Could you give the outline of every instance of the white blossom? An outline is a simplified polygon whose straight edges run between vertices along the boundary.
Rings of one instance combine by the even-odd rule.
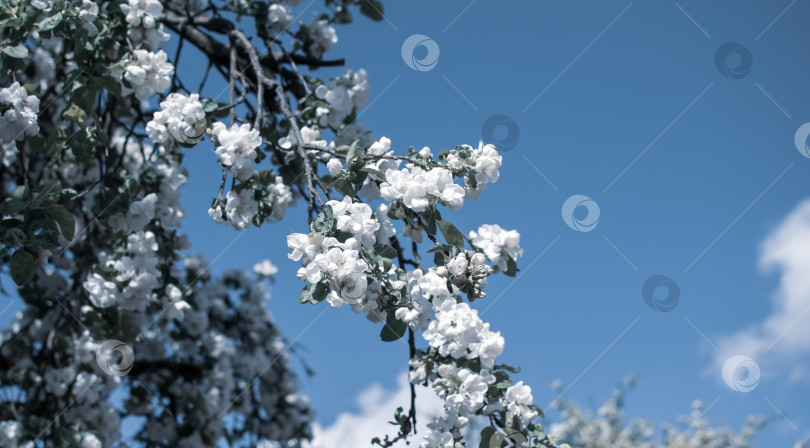
[[[271,208],[272,212],[267,216],[266,220],[270,222],[274,220],[281,220],[286,214],[286,210],[288,206],[294,205],[294,199],[292,191],[289,186],[284,183],[282,176],[275,176],[275,183],[269,186],[269,194],[262,198],[262,202]]]
[[[76,373],[74,367],[70,366],[64,368],[54,369],[49,369],[44,375],[46,391],[58,397],[62,397],[68,391],[69,387],[74,380]]]
[[[332,208],[334,217],[337,221],[337,229],[351,233],[363,247],[372,248],[377,239],[376,233],[380,227],[380,223],[373,217],[373,213],[370,207],[364,203],[353,203],[351,198],[347,196],[341,201],[332,200],[326,203]]]
[[[37,116],[40,103],[39,98],[33,95],[28,95],[27,91],[17,82],[15,82],[8,87],[0,89],[0,110],[8,108],[0,117],[0,143],[10,143],[16,140],[22,141],[25,135],[30,136],[36,135],[39,131],[39,126],[37,120]]]
[[[451,356],[457,358],[480,359],[482,368],[487,369],[493,369],[495,358],[503,352],[504,346],[503,336],[489,330],[489,323],[485,323],[479,318],[477,310],[471,309],[467,303],[456,303],[452,300],[445,300],[438,304],[434,303],[436,310],[436,319],[431,321],[423,336],[429,343],[431,347],[436,347],[442,356]]]
[[[327,20],[315,19],[303,29],[309,43],[308,48],[309,53],[316,58],[321,58],[324,53],[330,50],[333,44],[337,43],[338,39],[335,29],[331,26]]]
[[[477,231],[471,231],[469,237],[473,245],[483,250],[486,257],[490,259],[494,265],[502,271],[507,271],[507,257],[516,260],[523,254],[523,249],[519,246],[520,240],[520,234],[515,230],[505,230],[496,224],[486,224],[479,227]]]
[[[506,408],[510,413],[518,418],[521,427],[525,427],[533,418],[537,416],[537,411],[530,407],[533,405],[533,398],[530,387],[523,384],[523,380],[507,388],[505,396]]]
[[[383,199],[390,202],[398,200],[402,200],[405,206],[416,212],[421,212],[427,209],[430,204],[431,197],[437,198],[452,210],[462,208],[464,197],[464,189],[453,182],[452,172],[443,168],[436,168],[426,171],[418,166],[397,171],[390,169],[385,172],[386,179],[380,186],[380,191]]]
[[[130,39],[135,42],[145,42],[150,51],[154,51],[160,49],[170,38],[170,34],[166,32],[162,23],[158,23],[157,26],[149,28],[137,27],[130,27],[127,33]]]
[[[261,262],[254,265],[253,267],[253,271],[258,274],[263,276],[270,277],[274,276],[278,272],[278,268],[274,264],[270,262],[271,261],[266,259]]]
[[[162,145],[169,145],[176,142],[183,143],[194,143],[202,139],[205,129],[205,114],[202,104],[199,99],[199,95],[195,93],[188,96],[180,93],[171,93],[160,104],[161,110],[155,112],[152,119],[146,125],[146,133],[154,143]]]
[[[126,22],[132,27],[142,26],[144,28],[152,28],[156,26],[157,20],[163,17],[163,7],[160,1],[156,0],[128,0],[127,3],[120,6],[121,10],[126,14]]]
[[[343,164],[336,158],[331,158],[327,164],[327,169],[330,175],[336,176],[342,172],[343,168]]]
[[[320,138],[320,132],[315,128],[305,126],[300,128],[300,132],[302,141],[301,144],[316,146],[326,149],[328,143]],[[278,142],[280,147],[288,150],[293,148],[293,146],[299,143],[292,129],[287,136],[280,138]],[[307,150],[308,153],[313,154],[317,154],[317,151],[313,150]]]
[[[480,141],[478,149],[472,150],[472,158],[474,162],[474,187],[470,176],[465,177],[465,183],[466,197],[474,200],[483,192],[487,184],[499,180],[499,169],[502,164],[502,156],[499,155],[494,145],[490,144],[485,145]],[[469,145],[465,145],[467,149],[472,149]]]
[[[282,4],[278,3],[269,4],[267,21],[272,34],[279,34],[285,32],[290,26],[292,24],[293,18],[292,14],[289,8]]]
[[[152,53],[146,50],[139,49],[134,51],[134,61],[127,66],[124,75],[124,79],[129,82],[134,90],[136,98],[142,100],[164,91],[171,85],[171,76],[174,72],[174,68],[171,64],[167,62],[167,56],[163,50]]]
[[[155,217],[155,205],[158,200],[158,196],[154,193],[150,193],[142,199],[131,203],[126,213],[119,213],[109,218],[108,224],[114,229],[126,232],[140,232]]]
[[[370,89],[367,79],[367,73],[362,68],[355,73],[347,69],[343,77],[334,79],[327,83],[319,85],[315,90],[315,96],[327,102],[330,107],[315,111],[321,127],[328,126],[335,130],[339,129],[344,120],[352,111],[365,105],[370,97]],[[365,133],[364,128],[361,133]]]
[[[234,176],[242,180],[248,180],[255,171],[253,163],[257,156],[256,149],[263,144],[258,130],[253,129],[249,124],[235,124],[228,128],[221,122],[216,122],[213,126],[211,133],[215,139],[218,145],[216,152],[222,165],[228,167]]]
[[[243,230],[249,228],[252,224],[252,219],[258,212],[258,203],[254,198],[253,189],[245,188],[238,193],[232,190],[227,193],[224,208],[224,213],[221,205],[217,205],[209,209],[209,215],[218,223],[232,226],[237,230]]]

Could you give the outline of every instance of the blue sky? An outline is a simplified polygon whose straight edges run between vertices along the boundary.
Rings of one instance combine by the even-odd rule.
[[[494,113],[509,116],[520,128],[519,144],[505,155],[501,178],[481,198],[450,215],[466,232],[488,222],[521,231],[525,275],[515,282],[503,276],[490,282],[488,299],[476,303],[486,319],[507,338],[503,360],[524,367],[520,377],[533,385],[541,407],[554,399],[547,385],[556,378],[571,386],[566,395],[585,405],[603,403],[618,380],[635,371],[641,382],[628,401],[628,414],[672,422],[697,398],[714,405],[705,416],[717,424],[738,427],[746,414],[774,414],[773,403],[790,421],[776,420],[759,443],[765,446],[789,446],[810,431],[807,376],[787,380],[794,365],[808,362],[806,353],[761,361],[762,380],[750,393],[736,392],[724,384],[713,347],[726,337],[763,321],[771,312],[780,272],[763,273],[759,264],[762,242],[808,194],[809,161],[794,146],[794,132],[810,118],[807,54],[799,44],[808,41],[807,2],[577,2],[502,2],[482,1],[386,2],[386,22],[361,21],[338,29],[339,41],[330,56],[346,58],[348,67],[368,69],[373,103],[359,119],[378,136],[389,136],[397,149],[428,146],[436,151],[480,139],[482,123]],[[340,413],[357,408],[353,399],[371,382],[393,389],[407,355],[404,345],[375,342],[377,327],[347,310],[329,310],[304,332],[323,307],[298,305],[296,296],[301,284],[291,280],[297,265],[284,259],[284,235],[306,227],[300,210],[282,223],[247,233],[216,265],[248,265],[268,255],[281,269],[270,308],[287,335],[308,348],[308,360],[319,375],[304,383],[322,422],[327,424]],[[424,73],[410,69],[401,59],[401,45],[412,33],[430,36],[441,49],[437,67]],[[600,221],[592,232],[574,232],[561,218],[562,203],[574,193],[591,197],[600,207]],[[642,301],[641,287],[655,273],[670,277],[680,286],[680,301],[671,312],[655,312]],[[211,225],[202,205],[188,203],[192,241],[208,240],[209,244],[196,247],[213,256],[234,234]],[[715,52],[726,42],[738,42],[753,55],[750,72],[739,80],[724,76],[715,65]],[[210,177],[192,176],[188,190],[216,190],[214,155],[201,153],[188,160],[208,166]]]
[[[628,399],[628,414],[672,423],[696,398],[713,405],[706,415],[714,424],[739,427],[746,415],[782,413],[759,440],[758,446],[786,446],[810,436],[808,363],[810,344],[790,334],[807,334],[810,318],[796,312],[795,326],[784,326],[767,353],[751,352],[738,333],[747,329],[765,338],[775,334],[756,330],[779,307],[780,269],[762,270],[763,244],[809,196],[810,161],[794,146],[795,131],[810,118],[810,58],[802,45],[809,41],[808,2],[667,2],[621,1],[563,2],[427,1],[385,2],[387,21],[373,22],[358,16],[354,25],[338,27],[339,40],[327,57],[346,58],[348,68],[368,70],[373,100],[359,119],[378,137],[387,136],[399,152],[428,145],[436,152],[461,144],[478,144],[486,118],[501,113],[518,124],[519,143],[504,154],[500,180],[478,200],[445,215],[466,232],[489,222],[520,231],[524,255],[519,278],[495,277],[488,286],[489,297],[474,304],[507,341],[502,361],[524,367],[519,377],[533,386],[536,402],[543,408],[555,397],[547,385],[558,378],[568,387],[566,397],[585,405],[600,405],[623,376],[636,372],[641,382]],[[298,304],[297,296],[304,283],[294,279],[298,264],[287,259],[286,234],[307,231],[304,206],[294,208],[283,222],[240,233],[214,224],[206,212],[220,182],[215,154],[202,144],[186,153],[191,176],[183,192],[187,216],[184,227],[197,251],[216,261],[211,269],[248,268],[266,257],[280,267],[269,308],[288,339],[296,341],[317,376],[302,381],[323,425],[359,408],[355,398],[372,383],[396,390],[398,377],[407,367],[407,346],[378,341],[378,327],[348,310]],[[751,393],[735,392],[723,382],[720,367],[729,354],[744,354],[761,366],[761,381]],[[414,33],[429,36],[441,48],[438,63],[431,71],[412,71],[401,58],[401,44]],[[599,222],[591,232],[569,229],[560,213],[566,199],[575,194],[586,195],[599,205]],[[680,287],[679,302],[670,312],[654,311],[642,300],[642,284],[653,275],[666,275]],[[723,75],[715,63],[717,49],[731,41],[751,54],[750,72],[737,79]],[[794,265],[794,277],[810,279],[810,268]],[[317,76],[337,76],[341,69],[321,70]],[[733,53],[726,60],[731,68],[740,62]],[[202,93],[215,97],[222,85]],[[797,301],[810,302],[799,290]]]

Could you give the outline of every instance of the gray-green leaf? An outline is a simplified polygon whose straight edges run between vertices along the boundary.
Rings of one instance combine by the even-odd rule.
[[[464,239],[462,234],[451,222],[442,220],[437,222],[437,224],[447,242],[447,243],[460,248],[464,248]]]
[[[29,282],[33,277],[35,266],[35,257],[24,249],[20,249],[11,257],[10,271],[12,279],[19,287]]]
[[[11,57],[20,59],[24,58],[29,54],[28,49],[24,45],[20,44],[21,45],[4,47],[2,51],[6,54]]]
[[[391,342],[400,339],[405,333],[407,329],[407,324],[396,318],[395,313],[390,309],[386,318],[386,322],[380,333],[381,340],[385,342]]]

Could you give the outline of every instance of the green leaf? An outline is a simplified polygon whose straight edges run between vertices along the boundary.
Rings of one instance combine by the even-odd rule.
[[[479,448],[496,448],[491,445],[491,438],[495,435],[496,431],[493,427],[487,425],[481,432],[481,438]]]
[[[443,252],[448,251],[453,247],[452,245],[444,244],[437,244],[439,245],[435,245],[426,251],[428,252],[426,253],[439,253]]]
[[[7,55],[13,58],[21,59],[25,58],[28,54],[28,48],[21,44],[16,46],[10,46],[4,47],[2,51]]]
[[[436,216],[437,214],[433,208],[429,208],[420,214],[420,216],[425,226],[425,230],[431,235],[435,235],[437,231],[436,222]]]
[[[370,167],[366,166],[359,171],[361,171],[372,174],[383,180],[385,180],[385,174],[380,171]]]
[[[380,21],[384,19],[383,10],[383,5],[380,1],[376,0],[360,0],[359,4],[361,14],[375,21]]]
[[[64,118],[81,124],[87,119],[87,115],[85,111],[80,107],[74,103],[71,103],[70,106],[63,111],[62,116]]]
[[[73,239],[75,234],[75,224],[74,217],[64,208],[55,204],[44,207],[50,216],[55,220],[59,227],[63,236],[69,241]]]
[[[40,32],[47,31],[52,29],[56,27],[62,20],[62,13],[58,11],[55,15],[48,17],[44,18],[35,24]]]
[[[311,227],[313,232],[318,233],[324,233],[332,229],[334,224],[333,211],[330,205],[324,205],[322,211],[318,216],[312,223]]]
[[[401,207],[398,201],[394,201],[388,209],[387,213],[387,217],[391,219],[398,219],[397,216],[397,212],[400,208]]]
[[[11,257],[10,272],[13,280],[19,287],[29,282],[33,277],[35,266],[35,257],[25,250],[20,249]]]
[[[324,300],[329,293],[329,288],[323,283],[310,284],[310,283],[303,288],[299,296],[299,303],[308,303],[317,304]]]
[[[447,243],[460,248],[464,248],[464,239],[462,234],[451,222],[442,220],[443,221],[438,221],[438,226],[444,236]]]
[[[26,203],[19,199],[13,197],[9,197],[4,201],[0,205],[0,212],[4,215],[10,216],[15,215],[19,213],[26,207]]]
[[[400,339],[405,333],[407,329],[407,324],[396,318],[394,310],[389,310],[386,318],[386,322],[380,333],[381,340],[385,342],[391,342]]]
[[[13,197],[22,200],[28,191],[27,187],[22,185],[19,185],[12,190],[11,195]]]
[[[397,256],[397,250],[391,246],[387,245],[375,244],[374,247],[375,251],[381,256],[387,258],[393,258]]]
[[[515,260],[511,257],[507,255],[507,268],[505,272],[506,276],[514,277],[516,274],[518,270]]]
[[[522,370],[521,369],[520,367],[515,367],[505,363],[498,366],[499,368],[503,369],[512,373],[518,373]]]
[[[353,196],[356,194],[357,190],[349,177],[344,173],[339,176],[336,181],[334,186],[337,191],[341,194],[345,196]]]

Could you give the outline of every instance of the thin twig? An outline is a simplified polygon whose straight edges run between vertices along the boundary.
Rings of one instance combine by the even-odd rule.
[[[292,131],[296,141],[297,151],[304,162],[304,166],[307,179],[308,189],[308,202],[309,220],[312,221],[315,208],[315,197],[322,203],[322,199],[319,192],[314,187],[314,174],[307,154],[304,148],[304,141],[301,134],[299,126],[287,100],[287,97],[283,87],[276,81],[267,77],[262,70],[258,54],[255,48],[244,34],[238,30],[231,31],[231,36],[236,38],[248,54],[252,66],[258,83],[263,83],[270,88],[275,89],[278,98],[278,102],[282,112],[289,122]]]

